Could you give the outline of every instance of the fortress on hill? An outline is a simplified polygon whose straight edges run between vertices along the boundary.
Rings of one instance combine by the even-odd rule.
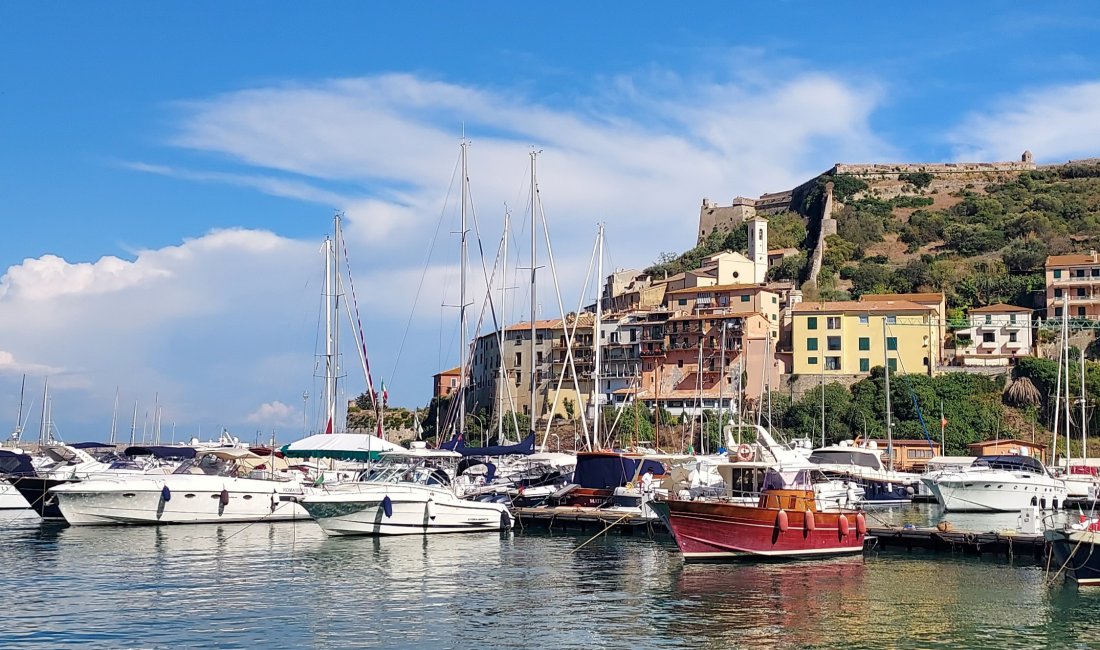
[[[727,206],[721,206],[706,198],[702,201],[698,227],[698,244],[715,231],[728,232],[740,227],[755,216],[780,214],[788,211],[803,212],[802,200],[818,183],[818,179],[844,175],[877,180],[896,180],[899,187],[905,184],[901,177],[906,174],[927,173],[937,177],[933,187],[952,192],[971,182],[974,177],[990,173],[1030,171],[1037,168],[1030,151],[1025,151],[1019,161],[971,163],[900,163],[854,164],[838,163],[820,175],[790,190],[763,194],[755,199],[738,196]],[[835,220],[831,225],[833,203],[831,191],[827,191],[820,215],[802,214],[812,220],[820,218],[823,231],[832,227],[824,236],[835,233]]]

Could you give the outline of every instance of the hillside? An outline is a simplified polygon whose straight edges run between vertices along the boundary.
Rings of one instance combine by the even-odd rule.
[[[805,287],[807,298],[844,299],[867,293],[944,291],[950,307],[959,308],[1003,302],[1041,308],[1040,293],[1044,286],[1043,264],[1047,255],[1100,248],[1100,161],[1091,160],[1025,170],[910,171],[921,166],[850,173],[834,170],[820,176],[790,212],[770,217],[771,248],[798,247],[805,253],[771,270],[771,277],[808,281],[827,187],[831,183],[836,234],[827,235],[818,282]],[[724,233],[715,231],[696,247],[680,255],[663,253],[650,271],[672,273],[695,267],[703,257],[722,249],[745,250],[743,228]]]

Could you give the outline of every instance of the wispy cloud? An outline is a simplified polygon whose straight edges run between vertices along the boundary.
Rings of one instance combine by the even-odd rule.
[[[1095,156],[1100,147],[1100,81],[1088,82],[1032,89],[999,99],[989,110],[972,113],[947,135],[954,145],[956,159],[984,161],[995,160],[1016,160],[1025,149],[1033,152],[1037,160],[1055,162],[1076,158]]]

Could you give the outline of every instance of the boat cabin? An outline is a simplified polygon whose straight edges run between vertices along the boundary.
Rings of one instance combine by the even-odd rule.
[[[1047,475],[1046,469],[1040,461],[1032,457],[1017,455],[999,455],[995,456],[985,456],[977,458],[970,467],[975,468],[985,468],[1015,472],[1024,472],[1042,475]]]
[[[809,457],[809,462],[824,465],[857,466],[876,471],[885,471],[881,458],[882,450],[872,441],[868,447],[859,447],[852,445],[837,445],[820,448],[813,451]]]
[[[1036,458],[1042,463],[1046,463],[1045,455],[1046,445],[1017,439],[1004,439],[1000,440],[990,440],[973,443],[968,447],[971,456],[1009,455],[1029,456]]]
[[[821,474],[815,470],[804,469],[788,471],[781,471],[774,469],[768,469],[764,477],[763,488],[759,495],[758,508],[786,509],[798,511],[817,511],[816,500],[813,487],[814,481],[814,474]]]

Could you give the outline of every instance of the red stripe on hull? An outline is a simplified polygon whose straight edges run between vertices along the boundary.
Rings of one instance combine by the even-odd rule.
[[[751,555],[783,557],[800,557],[861,552],[865,537],[857,532],[856,513],[815,512],[815,529],[811,531],[805,529],[804,512],[791,510],[786,511],[788,523],[787,531],[780,531],[778,523],[778,509],[699,501],[669,501],[669,522],[673,535],[686,559],[712,558]],[[848,535],[841,535],[839,520],[842,516],[848,519]]]

